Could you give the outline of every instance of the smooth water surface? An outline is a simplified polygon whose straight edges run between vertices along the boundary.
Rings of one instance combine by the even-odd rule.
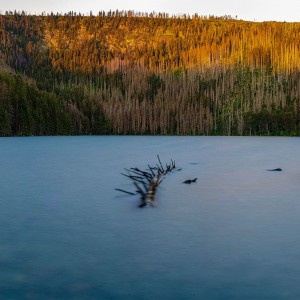
[[[226,299],[230,300],[251,299],[300,299],[300,138],[245,137],[146,137],[48,137],[0,138],[0,299],[116,299],[129,300]],[[145,167],[156,162],[156,154],[160,154],[161,160],[168,163],[172,157],[183,171],[170,173],[158,189],[156,208],[138,209],[139,197],[125,195],[113,189],[118,188],[134,190],[132,183],[120,174],[125,167]],[[196,184],[186,185],[181,182],[195,177],[199,179]],[[266,170],[281,167],[283,172],[270,172]]]

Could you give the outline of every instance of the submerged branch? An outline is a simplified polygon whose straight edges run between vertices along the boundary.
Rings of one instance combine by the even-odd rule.
[[[131,195],[140,194],[141,203],[138,207],[144,207],[148,205],[155,206],[156,202],[156,197],[155,199],[157,189],[163,180],[162,177],[170,172],[175,169],[175,161],[171,160],[171,164],[166,164],[165,169],[158,154],[157,156],[158,160],[158,164],[152,168],[148,163],[148,169],[144,171],[139,169],[135,167],[136,168],[124,169],[129,174],[120,173],[124,176],[132,180],[134,185],[136,189],[136,193],[130,192],[120,189],[115,189],[117,190]]]
[[[120,191],[126,193],[126,194],[135,195],[135,193],[130,192],[120,189],[116,188],[115,190]]]

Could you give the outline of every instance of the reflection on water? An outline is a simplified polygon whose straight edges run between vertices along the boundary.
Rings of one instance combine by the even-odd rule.
[[[227,137],[42,137],[38,138],[0,138],[0,185],[1,189],[0,232],[0,299],[186,299],[300,299],[300,289],[298,281],[300,274],[300,201],[300,138]],[[156,163],[156,154],[160,154],[163,161],[176,160],[176,165],[183,170],[168,175],[157,191],[157,208],[138,209],[139,197],[128,196],[114,190],[117,186],[131,191],[132,183],[120,175],[124,167],[146,168],[147,164]],[[184,180],[198,178],[194,184],[182,184]],[[282,168],[282,172],[267,172],[276,168]]]

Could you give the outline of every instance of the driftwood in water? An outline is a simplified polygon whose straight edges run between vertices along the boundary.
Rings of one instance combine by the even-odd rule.
[[[130,192],[122,189],[115,189],[122,192],[127,194],[134,195],[136,193],[140,195],[141,203],[138,207],[144,207],[148,205],[155,206],[156,202],[155,196],[157,188],[162,181],[162,177],[170,172],[176,168],[175,162],[171,158],[171,163],[164,166],[161,161],[159,155],[157,155],[158,163],[152,168],[149,164],[147,170],[141,170],[137,168],[132,168],[128,169],[124,168],[127,173],[120,173],[124,176],[132,180],[134,185],[136,189],[135,193]]]
[[[157,205],[156,204],[156,197],[155,199],[156,190],[160,182],[160,180],[161,174],[160,174],[151,181],[146,193],[141,197],[142,203],[138,206],[140,207],[144,207],[148,205],[149,204],[153,206]]]
[[[274,169],[270,169],[267,171],[282,171],[282,169],[281,168],[278,168]]]
[[[197,180],[197,178],[193,178],[195,179],[189,179],[184,181],[183,183],[188,184],[195,183]]]

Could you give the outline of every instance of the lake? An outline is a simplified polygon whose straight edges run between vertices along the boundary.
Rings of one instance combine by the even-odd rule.
[[[300,138],[276,137],[196,137],[103,136],[97,137],[46,137],[0,138],[0,202],[0,299],[112,299],[133,300],[226,299],[230,300],[251,299],[300,299],[300,179]],[[147,164],[156,165],[158,153],[163,163],[169,163],[172,157],[183,171],[169,173],[157,190],[157,207],[137,208],[140,203],[139,196],[131,196],[114,190],[118,188],[134,191],[132,182],[120,174],[124,168],[137,167],[145,169]],[[183,180],[198,177],[197,182],[189,185],[182,184]],[[268,172],[274,168],[282,168],[282,172]]]

